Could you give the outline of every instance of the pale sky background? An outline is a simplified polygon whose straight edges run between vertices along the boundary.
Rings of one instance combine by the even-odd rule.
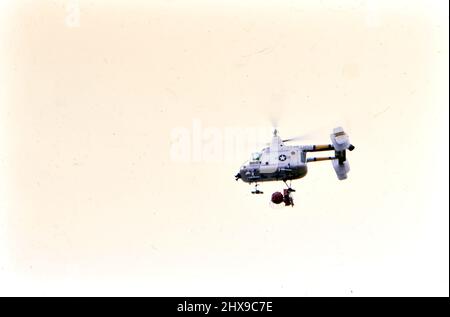
[[[266,1],[169,1],[1,1],[0,21],[0,295],[117,295],[296,296],[335,295],[340,296],[449,295],[448,143],[448,4],[444,1]],[[273,210],[268,203],[272,192],[284,188],[282,183],[262,184],[265,195],[251,196],[251,186],[234,180],[234,174],[250,154],[246,152],[230,161],[173,162],[170,157],[172,130],[183,127],[191,131],[194,119],[204,126],[222,131],[231,126],[270,128],[273,116],[277,118],[281,137],[311,133],[310,143],[329,143],[329,134],[335,126],[343,125],[357,149],[348,155],[351,168],[347,181],[338,181],[330,162],[311,163],[307,177],[294,182],[296,207]]]

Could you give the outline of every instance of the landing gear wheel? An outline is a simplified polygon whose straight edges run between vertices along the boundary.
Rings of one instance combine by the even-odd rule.
[[[255,184],[255,189],[250,193],[255,194],[262,194],[264,193],[257,188],[258,186],[258,184]]]

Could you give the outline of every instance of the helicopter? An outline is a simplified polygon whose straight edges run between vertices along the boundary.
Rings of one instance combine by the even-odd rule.
[[[263,191],[258,189],[259,182],[279,181],[283,181],[287,187],[283,192],[274,192],[271,197],[271,203],[277,205],[284,203],[285,206],[294,206],[293,198],[291,193],[296,191],[291,186],[292,180],[299,179],[307,175],[308,168],[307,165],[309,163],[330,160],[339,180],[345,180],[350,169],[346,153],[347,150],[352,151],[356,148],[349,142],[349,137],[344,131],[342,127],[336,127],[330,135],[331,144],[315,145],[286,145],[285,143],[296,140],[296,138],[282,140],[279,136],[277,129],[274,129],[272,140],[269,146],[264,148],[260,151],[252,154],[250,160],[245,162],[240,168],[238,173],[235,176],[236,181],[241,180],[246,183],[255,184],[252,194],[263,194]],[[322,157],[307,157],[307,153],[312,152],[321,152],[323,151],[334,151],[334,156]]]

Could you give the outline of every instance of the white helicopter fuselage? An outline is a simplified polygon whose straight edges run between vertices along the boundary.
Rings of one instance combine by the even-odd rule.
[[[283,180],[290,180],[302,178],[307,174],[306,154],[302,146],[288,146],[284,144],[280,137],[275,134],[269,147],[264,148],[261,152],[253,153],[251,159],[242,165],[238,174],[243,181],[248,183]]]

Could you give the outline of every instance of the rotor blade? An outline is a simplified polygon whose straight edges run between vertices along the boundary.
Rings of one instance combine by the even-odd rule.
[[[299,141],[307,140],[312,138],[312,135],[310,134],[306,134],[304,135],[298,136],[286,139],[281,140],[284,142]]]
[[[300,137],[296,137],[287,139],[283,139],[282,142],[300,141],[306,139],[306,137],[302,136],[298,136]]]
[[[310,141],[314,139],[322,138],[325,135],[319,129],[315,129],[312,131],[310,131],[306,133],[286,139],[281,140],[284,142],[299,141]]]

